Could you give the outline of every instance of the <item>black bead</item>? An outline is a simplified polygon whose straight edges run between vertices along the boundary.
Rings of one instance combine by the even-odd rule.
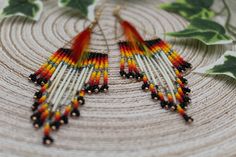
[[[183,113],[183,117],[186,122],[188,121],[189,117],[188,115],[184,114]]]
[[[187,68],[192,68],[192,65],[190,63],[186,62],[185,61],[184,66]]]
[[[130,76],[132,76],[132,78],[135,78],[135,74],[136,73],[132,72],[131,71]]]
[[[40,91],[39,91],[35,93],[34,96],[35,99],[40,99],[43,95],[44,94]]]
[[[168,104],[169,103],[165,101],[161,101],[160,105],[161,105],[162,108],[165,108]]]
[[[142,80],[143,76],[143,74],[138,73],[136,74],[136,78],[138,81]]]
[[[128,78],[130,78],[130,74],[128,73],[126,73],[125,77]]]
[[[84,105],[85,101],[84,97],[80,96],[77,98],[80,104],[80,105]]]
[[[154,41],[157,43],[161,42],[162,40],[159,38],[158,38]]]
[[[189,83],[187,82],[189,81],[185,78],[184,77],[180,78],[181,82],[185,84]]]
[[[41,112],[37,112],[33,114],[32,114],[30,118],[31,118],[31,120],[35,121],[40,118],[41,114]]]
[[[37,75],[35,74],[30,74],[29,79],[30,80],[33,82],[35,82],[37,79]]]
[[[39,128],[43,125],[43,121],[40,119],[36,119],[38,120],[34,121],[33,125],[35,128]]]
[[[144,75],[140,73],[140,75],[141,79],[142,79]]]
[[[44,77],[41,83],[41,87],[42,86],[48,82],[49,81],[45,78]]]
[[[97,85],[96,85],[94,87],[93,85],[93,90],[96,94],[97,93],[101,90],[99,90],[99,86]]]
[[[182,66],[177,66],[179,67],[175,67],[179,70],[177,71],[183,72],[184,70]]]
[[[157,85],[155,85],[156,90],[159,90],[159,86]]]
[[[183,99],[185,103],[189,103],[191,100],[188,96],[184,96]]]
[[[80,115],[80,111],[77,109],[73,109],[71,112],[71,116],[74,117],[79,117]]]
[[[193,120],[193,118],[192,118],[186,114],[183,114],[183,117],[186,122],[192,122]]]
[[[151,40],[146,40],[148,41],[145,41],[148,46],[151,46],[152,42]]]
[[[172,102],[168,102],[168,108],[172,108],[170,107],[174,106],[174,103]]]
[[[64,48],[60,48],[59,51],[66,53],[71,53],[73,51],[70,49]]]
[[[62,115],[64,116],[61,116],[60,121],[61,124],[68,124],[68,117],[66,115]]]
[[[60,127],[60,122],[59,121],[55,121],[51,123],[50,126],[53,130],[58,130]]]
[[[143,85],[141,87],[143,91],[145,88],[145,84],[141,84]]]
[[[122,77],[126,77],[126,72],[124,71],[120,71],[120,76]]]
[[[109,88],[110,87],[106,84],[105,84],[101,86],[100,91],[103,92],[107,91]]]
[[[180,107],[184,109],[186,109],[187,105],[188,106],[186,102],[182,102],[181,104],[180,102]]]
[[[41,105],[37,102],[33,102],[35,103],[31,106],[32,111],[36,111],[37,110],[39,105]]]
[[[50,136],[44,136],[43,139],[43,144],[48,145],[52,144],[54,141]]]
[[[136,73],[135,76],[135,77],[137,81],[141,80],[140,73]]]
[[[182,89],[185,94],[187,93],[190,93],[191,91],[189,88],[185,87],[183,88]]]
[[[144,90],[148,89],[149,88],[149,84],[147,83],[143,83],[142,87],[140,87]]]
[[[88,93],[92,93],[92,87],[88,85],[89,86],[85,87],[85,91]]]
[[[44,79],[45,78],[38,78],[36,82],[38,85],[42,85],[42,83]]]
[[[186,70],[185,66],[182,66],[183,71],[187,71]]]
[[[84,85],[84,88],[87,93],[87,89],[91,87],[90,86],[88,83]],[[77,95],[79,95],[80,91],[77,91]]]
[[[104,89],[108,90],[109,88],[109,86],[107,85],[105,85]]]
[[[130,73],[126,74],[126,77],[129,78],[134,78],[135,74],[132,72],[128,72]]]
[[[92,85],[94,86],[91,86],[92,92],[95,92],[96,87],[97,89],[96,85]],[[99,88],[99,87],[98,86],[98,88]]]
[[[157,100],[158,100],[158,96],[157,93],[151,93],[151,98]]]

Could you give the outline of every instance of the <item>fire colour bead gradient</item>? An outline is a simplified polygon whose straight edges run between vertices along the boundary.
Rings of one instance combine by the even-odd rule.
[[[126,41],[119,42],[120,54],[120,75],[124,78],[128,78],[132,79],[135,78],[139,81],[142,80],[143,84],[141,87],[143,90],[151,92],[151,98],[155,100],[159,100],[162,108],[169,109],[173,111],[177,111],[183,118],[187,122],[191,122],[194,120],[186,114],[184,110],[187,106],[191,99],[189,98],[188,94],[191,90],[186,86],[188,82],[183,76],[183,74],[187,69],[191,68],[191,64],[185,61],[176,51],[172,49],[170,45],[159,38],[151,40],[145,41],[132,24],[122,18],[119,13],[120,11],[120,7],[118,7],[114,10],[113,14],[119,22],[123,30]]]
[[[78,64],[74,62],[71,58],[72,50],[68,49],[61,48],[52,55],[47,62],[42,65],[39,70],[29,76],[30,80],[37,83],[39,85],[41,85],[41,89],[35,93],[34,97],[35,101],[32,107],[33,115],[32,113],[31,119],[33,122],[33,126],[36,128],[44,127],[44,131],[43,144],[50,144],[54,141],[50,135],[52,131],[58,130],[62,124],[68,124],[68,116],[79,117],[80,115],[79,107],[85,103],[84,97],[85,93],[89,93],[89,94],[101,92],[106,92],[108,89],[108,55],[100,53],[88,52],[86,57],[83,61]]]
[[[60,48],[49,57],[48,61],[43,64],[37,71],[29,76],[29,80],[41,86],[41,89],[34,94],[34,102],[31,108],[33,112],[31,119],[35,128],[43,127],[44,133],[43,140],[43,144],[48,145],[54,141],[51,135],[52,131],[56,131],[63,125],[68,124],[68,117],[80,117],[80,108],[85,102],[85,93],[93,94],[91,93],[107,92],[109,87],[108,84],[108,58],[109,48],[107,44],[107,54],[95,52],[90,52],[89,47],[92,32],[95,26],[99,25],[98,20],[101,14],[101,8],[96,10],[96,16],[94,21],[87,27],[72,39],[70,43],[66,45],[71,47],[69,48]]]
[[[184,112],[191,100],[189,97],[190,90],[187,86],[187,80],[183,77],[183,73],[188,69],[191,68],[191,64],[185,61],[176,51],[172,50],[170,46],[159,38],[153,40],[149,40],[142,44],[139,41],[139,47],[133,47],[132,43],[124,41],[119,43],[120,53],[121,56],[120,61],[120,74],[122,77],[131,78],[129,79],[136,78],[139,82],[142,77],[143,84],[141,88],[147,92],[148,88],[151,93],[151,98],[155,100],[159,100],[162,108],[169,109],[173,111],[177,111],[183,117],[186,122],[191,122],[194,120]]]

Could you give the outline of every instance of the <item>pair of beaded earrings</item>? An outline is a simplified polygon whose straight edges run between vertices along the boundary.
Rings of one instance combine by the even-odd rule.
[[[57,130],[63,125],[68,124],[68,117],[79,117],[80,113],[79,109],[85,102],[84,96],[86,93],[90,94],[108,91],[108,53],[93,52],[89,49],[89,45],[92,33],[95,27],[99,25],[98,21],[101,13],[97,11],[95,21],[90,24],[87,28],[74,37],[69,48],[61,48],[51,55],[49,59],[34,73],[29,76],[29,80],[42,87],[34,95],[35,101],[32,106],[33,113],[31,119],[35,128],[43,127],[44,133],[43,140],[43,144],[49,145],[54,141],[50,133]],[[127,41],[121,41],[118,43],[120,50],[120,75],[124,78],[133,79],[144,82],[141,88],[145,91],[149,90],[151,94],[151,98],[157,101],[159,100],[162,108],[169,109],[172,111],[176,111],[183,117],[186,122],[191,122],[194,120],[184,112],[191,100],[188,95],[190,93],[190,89],[186,87],[187,81],[182,75],[187,69],[191,68],[191,64],[187,62],[175,51],[171,47],[171,46],[159,38],[145,41],[134,27],[127,21],[122,19],[119,14],[119,9],[114,11],[114,15],[122,27]]]

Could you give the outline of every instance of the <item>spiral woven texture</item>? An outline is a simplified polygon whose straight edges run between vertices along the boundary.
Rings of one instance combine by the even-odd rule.
[[[11,17],[0,22],[0,121],[0,156],[5,157],[39,157],[43,156],[48,157],[80,156],[87,157],[149,157],[180,156],[207,157],[236,156],[236,94],[235,90],[236,82],[228,77],[210,76],[199,75],[191,72],[187,76],[192,93],[192,102],[187,112],[195,119],[194,123],[187,126],[179,115],[162,109],[158,103],[151,100],[150,93],[146,93],[141,90],[141,83],[122,79],[119,75],[119,52],[115,35],[115,20],[111,15],[115,4],[107,3],[102,15],[100,22],[111,50],[109,56],[109,74],[110,88],[109,93],[86,96],[86,103],[81,110],[81,117],[76,120],[70,120],[69,124],[53,135],[55,142],[51,147],[46,147],[41,144],[42,131],[34,131],[29,118],[31,114],[30,107],[33,102],[32,98],[37,88],[27,80],[28,75],[35,71],[55,50],[62,46],[80,31],[88,25],[88,21],[80,19],[77,14],[68,9],[59,8],[54,0],[44,1],[45,5],[43,14],[38,22],[33,22],[22,17]],[[228,49],[235,50],[234,45],[224,46],[206,46],[197,41],[163,37],[164,32],[178,31],[186,27],[188,23],[180,17],[157,8],[158,1],[140,1],[136,3],[128,3],[125,9],[121,13],[123,17],[135,25],[145,38],[150,38],[150,34],[154,36],[159,36],[170,42],[177,51],[183,55],[186,60],[193,64],[193,69],[207,65],[215,61]],[[99,29],[95,29],[90,47],[97,50],[106,50],[106,45]],[[122,32],[118,26],[117,37],[121,40]]]

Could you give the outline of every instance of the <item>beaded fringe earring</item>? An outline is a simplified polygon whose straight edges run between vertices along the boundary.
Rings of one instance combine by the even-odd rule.
[[[143,84],[141,88],[145,91],[151,91],[151,98],[155,100],[159,100],[162,108],[169,109],[172,111],[177,111],[183,118],[187,122],[191,122],[194,120],[189,116],[187,115],[185,111],[188,105],[191,101],[188,94],[192,91],[186,86],[188,82],[183,76],[184,72],[192,67],[190,63],[186,62],[176,51],[172,49],[170,45],[159,38],[151,40],[145,41],[144,40],[132,24],[124,20],[120,17],[119,13],[120,7],[114,11],[114,15],[121,25],[123,29],[127,41],[120,41],[119,44],[121,58],[120,61],[120,74],[123,78],[127,78],[131,79],[135,78],[139,81],[143,80]]]
[[[79,117],[80,115],[79,107],[85,103],[84,97],[85,93],[92,94],[90,93],[107,92],[108,90],[108,54],[102,53],[92,52],[87,49],[90,42],[91,34],[94,28],[98,23],[99,13],[97,13],[96,19],[83,31],[76,36],[72,41],[70,49],[66,48],[61,48],[51,55],[47,62],[42,65],[37,71],[29,76],[29,80],[41,86],[41,88],[34,96],[35,101],[32,107],[33,115],[32,113],[31,119],[35,128],[39,128],[43,126],[44,130],[43,144],[49,145],[54,141],[50,135],[52,131],[57,130],[63,125],[68,123],[68,117]],[[103,77],[103,81],[99,80]]]

